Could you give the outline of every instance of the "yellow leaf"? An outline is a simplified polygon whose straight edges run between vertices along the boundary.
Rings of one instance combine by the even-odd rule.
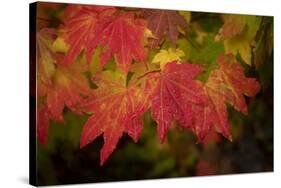
[[[56,52],[60,52],[65,53],[67,52],[69,47],[68,46],[65,42],[61,37],[58,37],[54,42],[52,46],[54,51]]]
[[[157,39],[157,37],[153,35],[152,31],[147,28],[145,28],[144,34],[145,38],[152,38]]]
[[[144,33],[144,42],[143,40],[144,45],[147,45],[149,41],[147,40],[150,39],[159,39],[154,35],[153,35],[152,31],[147,28],[145,28]]]
[[[163,69],[166,64],[172,61],[180,61],[182,56],[183,58],[185,55],[183,51],[179,49],[174,49],[170,48],[167,50],[159,50],[161,51],[157,54],[155,56],[152,61],[152,63],[160,63],[160,68]]]
[[[251,66],[251,51],[250,42],[248,38],[244,35],[241,35],[234,38],[227,40],[224,41],[225,51],[228,53],[236,54],[239,53],[242,58],[245,62],[247,64],[250,66]]]
[[[179,13],[182,17],[183,16],[187,23],[190,23],[191,17],[191,12],[187,11],[179,11]]]
[[[235,18],[236,22],[232,21],[235,19],[231,19],[230,28],[233,28],[238,27],[236,23],[240,23],[241,28],[233,33],[229,32],[231,31],[225,32],[224,43],[225,49],[227,53],[231,53],[235,54],[239,53],[245,63],[251,66],[252,55],[252,51],[251,46],[253,44],[254,40],[255,37],[260,25],[261,19],[260,17],[256,16],[249,16],[245,15],[243,16],[237,17],[237,19],[234,15],[233,18]],[[237,21],[239,17],[240,21]],[[229,21],[230,19],[225,19]]]
[[[187,11],[179,11],[179,14],[185,19],[188,24],[190,23],[191,17],[191,12]],[[183,34],[184,36],[186,34],[185,30],[180,27],[178,27],[179,32]]]
[[[200,44],[202,44],[204,42],[204,38],[208,35],[207,33],[202,31],[198,31],[197,34],[196,39],[195,40]]]

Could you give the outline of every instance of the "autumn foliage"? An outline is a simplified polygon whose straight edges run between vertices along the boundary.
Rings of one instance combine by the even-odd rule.
[[[37,134],[39,142],[43,144],[47,142],[49,122],[53,121],[64,122],[64,110],[69,110],[76,114],[87,114],[89,117],[83,128],[80,140],[80,148],[86,147],[99,136],[103,136],[104,143],[100,153],[100,165],[104,163],[116,148],[119,140],[123,134],[127,134],[137,143],[141,135],[143,128],[142,114],[150,110],[151,117],[157,124],[157,133],[161,143],[165,141],[165,137],[174,123],[183,128],[191,129],[197,136],[199,142],[203,141],[211,130],[215,130],[226,138],[232,140],[231,126],[228,119],[228,108],[232,107],[237,111],[247,115],[247,97],[254,97],[261,89],[258,79],[245,75],[244,67],[249,66],[253,69],[261,64],[252,57],[254,52],[251,46],[262,22],[258,17],[232,15],[225,15],[221,17],[222,25],[216,36],[210,37],[211,45],[222,44],[225,50],[214,55],[214,61],[200,62],[200,48],[195,59],[188,53],[197,49],[193,46],[200,46],[202,42],[200,38],[206,37],[206,33],[199,29],[195,32],[190,23],[191,16],[189,12],[164,10],[157,10],[127,9],[118,7],[100,6],[69,5],[63,10],[60,24],[55,28],[41,27],[37,33],[37,63],[38,67],[37,78],[37,92],[38,96],[37,113]],[[193,31],[198,40],[192,41],[190,35]],[[206,54],[205,59],[211,58]]]

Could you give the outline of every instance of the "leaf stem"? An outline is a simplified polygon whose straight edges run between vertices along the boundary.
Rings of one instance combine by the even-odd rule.
[[[136,78],[134,82],[133,81],[132,85],[138,85],[139,83],[140,82],[141,82],[143,78],[144,78],[149,74],[154,73],[161,72],[161,69],[156,69],[158,70],[154,70],[148,71]]]
[[[154,70],[148,71],[143,74],[136,79],[139,80],[143,78],[149,74],[152,73],[161,72],[161,69],[156,69],[158,70]]]

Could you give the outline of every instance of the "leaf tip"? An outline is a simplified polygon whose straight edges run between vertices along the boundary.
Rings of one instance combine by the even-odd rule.
[[[85,146],[84,142],[81,142],[80,140],[80,146],[79,144],[80,149],[83,149]]]
[[[160,134],[159,137],[161,145],[162,144],[164,143],[165,139],[165,134]]]
[[[103,164],[104,166],[105,160],[101,158],[100,161],[100,165],[102,168]]]
[[[231,142],[233,142],[233,138],[231,134],[231,133],[227,135],[222,135]]]
[[[80,149],[82,149],[87,145],[89,144],[89,141],[88,141],[82,136],[80,140],[80,146],[79,144]]]

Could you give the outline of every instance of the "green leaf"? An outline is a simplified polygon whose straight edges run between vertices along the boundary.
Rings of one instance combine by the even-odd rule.
[[[160,52],[155,55],[152,61],[152,63],[160,64],[160,68],[163,69],[166,64],[173,61],[180,61],[182,57],[186,56],[185,55],[184,52],[180,49],[176,49],[170,48],[167,50],[160,50]]]
[[[184,60],[185,59],[192,62],[190,63],[200,64],[204,66],[204,72],[200,75],[199,79],[203,81],[206,80],[209,74],[216,66],[215,62],[218,55],[224,53],[224,46],[222,42],[215,42],[214,39],[214,34],[209,34],[204,37],[202,43],[198,48],[191,44],[188,40],[184,38],[179,40],[178,43],[179,48],[182,49],[185,54]]]

